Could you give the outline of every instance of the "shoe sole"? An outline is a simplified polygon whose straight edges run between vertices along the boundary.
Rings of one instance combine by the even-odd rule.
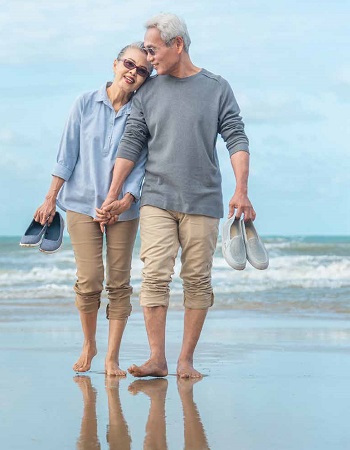
[[[256,269],[259,270],[263,270],[267,269],[269,265],[269,261],[268,261],[264,263],[259,263],[253,262],[248,258],[247,257],[248,262]]]
[[[37,247],[41,245],[43,239],[43,235],[39,242],[38,243],[32,244],[27,244],[19,243],[19,246],[24,247]]]
[[[44,250],[40,248],[39,249],[42,253],[51,254],[55,253],[62,247],[62,243],[57,249],[50,251]]]

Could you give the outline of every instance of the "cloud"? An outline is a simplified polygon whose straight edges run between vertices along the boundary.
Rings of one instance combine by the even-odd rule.
[[[343,103],[350,103],[350,67],[343,66],[336,71],[334,76],[332,85],[331,90],[338,99]]]
[[[335,75],[335,81],[341,84],[344,84],[350,86],[350,67],[343,67],[339,69],[338,70]]]
[[[77,0],[73,2],[65,0],[58,2],[49,2],[45,0],[14,0],[3,5],[0,17],[0,63],[7,64],[24,64],[42,58],[46,61],[79,60],[103,48],[103,44],[107,42],[111,45],[127,42],[131,39],[142,35],[142,25],[145,20],[145,15],[150,15],[161,8],[162,2],[158,0],[150,0],[146,3],[138,0],[131,3],[127,1],[105,0],[96,1],[92,0]]]
[[[248,91],[239,95],[239,103],[244,115],[245,121],[250,124],[289,124],[294,123],[317,122],[325,118],[324,114],[321,114],[319,109],[314,106],[313,98],[300,95],[300,97],[292,96],[284,91],[274,91],[264,90],[263,93],[260,91]]]

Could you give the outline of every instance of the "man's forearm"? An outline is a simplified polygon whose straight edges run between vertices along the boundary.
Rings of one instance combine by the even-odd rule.
[[[232,168],[233,168],[236,180],[236,191],[247,194],[248,190],[249,163],[249,153],[245,151],[239,151],[231,155],[231,159],[230,157]]]
[[[115,199],[117,199],[120,193],[125,180],[129,174],[132,170],[135,164],[133,161],[122,158],[117,158],[114,166],[112,182],[108,193],[108,197],[112,197]]]

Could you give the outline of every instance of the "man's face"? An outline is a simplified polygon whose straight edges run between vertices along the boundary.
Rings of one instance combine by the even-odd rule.
[[[171,46],[167,47],[165,42],[161,39],[159,30],[155,28],[151,28],[146,31],[144,42],[144,47],[151,50],[151,53],[155,53],[153,55],[148,52],[147,59],[154,67],[158,75],[162,75],[171,74],[176,71],[178,65],[180,60],[178,51],[174,41],[171,42]]]

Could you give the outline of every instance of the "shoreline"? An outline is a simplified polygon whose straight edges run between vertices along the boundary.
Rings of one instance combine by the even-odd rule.
[[[242,300],[237,300],[236,304],[227,304],[221,299],[208,309],[208,317],[214,313],[226,312],[226,314],[247,317],[285,319],[291,318],[302,319],[345,321],[350,320],[350,306],[345,309],[338,305],[338,311],[333,308],[309,308],[302,308],[303,302],[301,301],[298,309],[294,301],[293,307],[284,304],[282,300],[278,302],[268,305],[263,302],[246,302]],[[1,299],[0,304],[1,314],[0,319],[0,323],[36,320],[45,320],[51,316],[58,320],[68,317],[73,317],[79,315],[74,304],[74,297],[71,298],[47,298],[40,299],[36,298],[20,300],[16,299]],[[183,313],[182,296],[170,296],[169,313]],[[132,297],[132,311],[129,321],[136,314],[141,314],[142,308],[139,304],[138,295]],[[99,312],[99,316],[103,317],[107,302],[107,297],[103,295]]]

